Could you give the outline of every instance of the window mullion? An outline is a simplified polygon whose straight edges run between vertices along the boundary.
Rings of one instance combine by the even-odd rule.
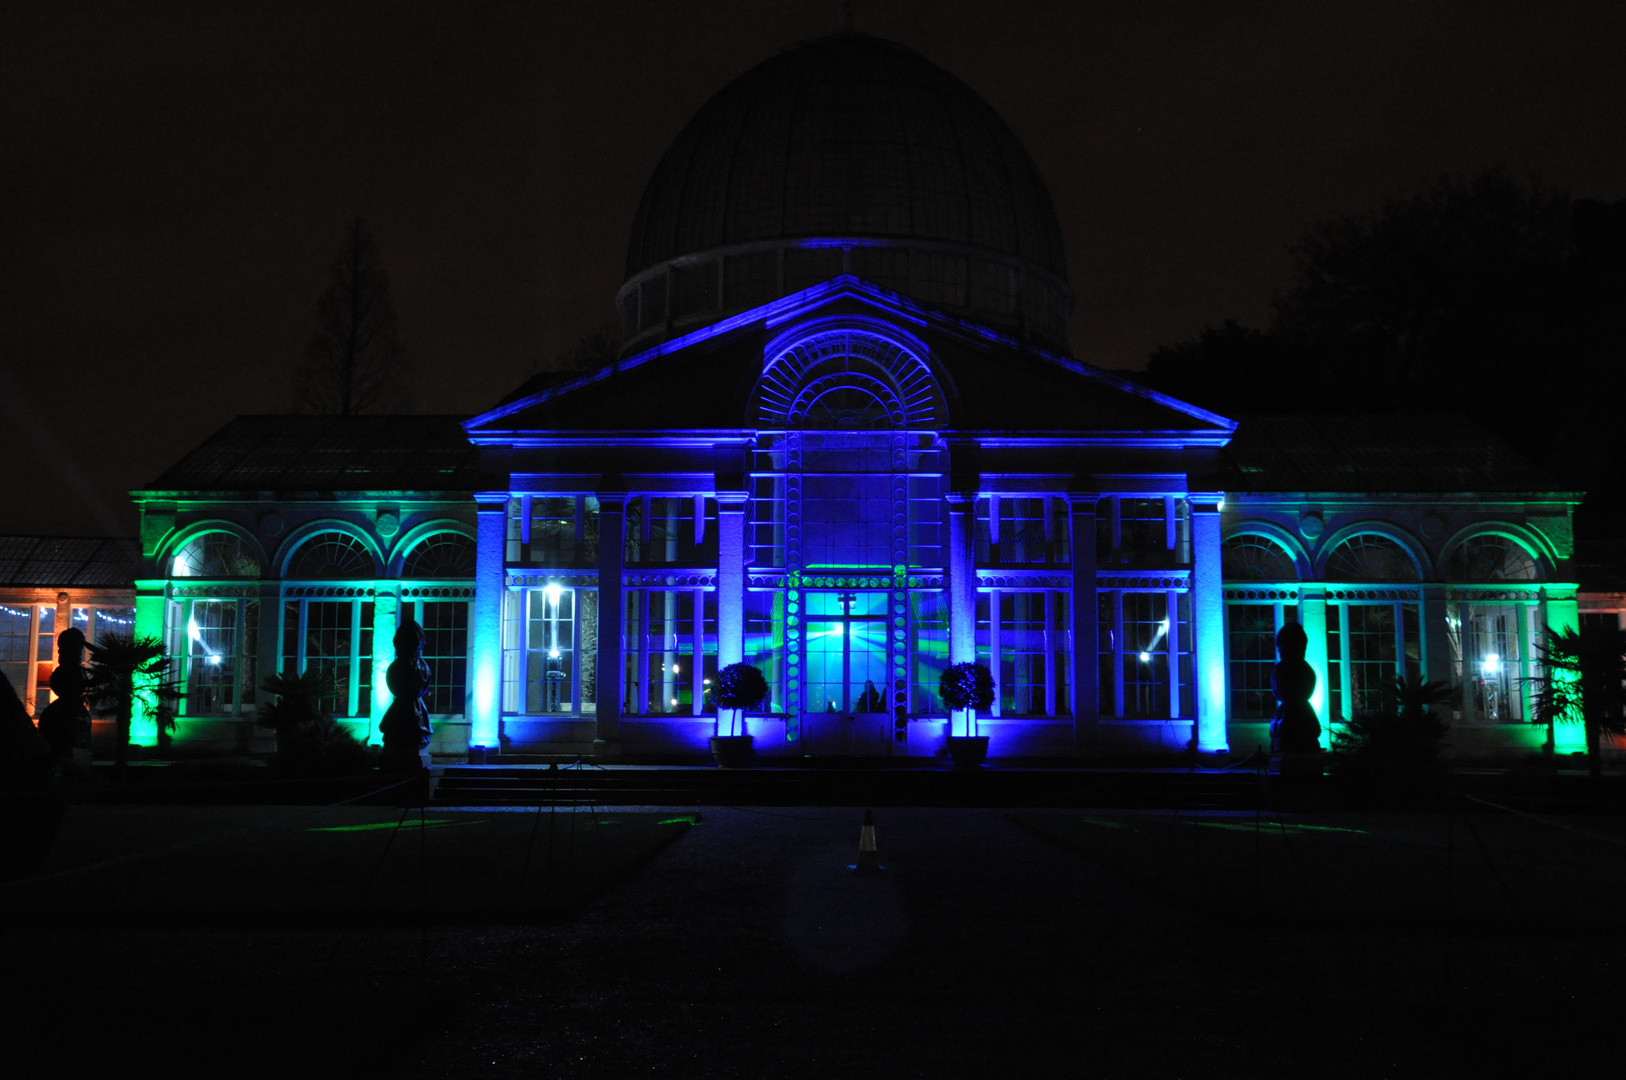
[[[1123,667],[1124,648],[1123,605],[1124,593],[1120,590],[1115,590],[1112,594],[1112,607],[1113,702],[1114,716],[1122,718],[1125,714],[1124,672]]]

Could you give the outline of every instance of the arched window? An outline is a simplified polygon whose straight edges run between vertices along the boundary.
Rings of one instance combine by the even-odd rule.
[[[1522,546],[1507,537],[1493,534],[1484,534],[1471,537],[1455,548],[1447,560],[1444,569],[1446,580],[1454,582],[1536,581],[1539,575],[1537,563]]]
[[[1298,579],[1294,561],[1277,545],[1257,535],[1239,535],[1226,541],[1222,548],[1222,572],[1226,582],[1291,581]]]
[[[1364,583],[1393,582],[1414,582],[1418,580],[1418,572],[1409,554],[1395,541],[1381,534],[1365,533],[1353,536],[1342,542],[1328,558],[1324,576],[1326,581]]]
[[[858,329],[838,329],[813,333],[781,350],[766,364],[754,396],[758,425],[768,428],[811,428],[854,427],[875,429],[938,426],[947,415],[942,393],[923,358],[886,336]]]
[[[374,577],[375,565],[371,555],[361,541],[346,533],[333,531],[318,534],[307,541],[296,553],[289,567],[287,577],[295,579],[332,579]]]
[[[462,578],[474,576],[475,568],[475,546],[473,541],[463,534],[448,531],[432,534],[413,547],[404,560],[402,576],[408,578]]]
[[[262,572],[258,560],[240,537],[233,533],[218,531],[195,536],[178,549],[172,561],[172,576],[179,578],[217,578],[256,577]]]
[[[813,429],[886,429],[892,425],[892,417],[886,401],[867,387],[849,384],[836,386],[820,394],[807,408],[801,419],[803,426]]]

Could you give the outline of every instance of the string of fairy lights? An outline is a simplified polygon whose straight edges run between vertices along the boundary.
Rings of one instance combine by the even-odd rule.
[[[127,609],[95,609],[97,624],[109,624],[122,627],[133,626],[135,620],[133,616],[127,618],[112,614],[113,610],[129,610]],[[19,609],[0,603],[0,614],[15,618],[26,619],[31,617],[31,612],[27,609]],[[75,608],[73,618],[75,622],[88,622],[88,612],[94,609]],[[40,611],[41,615],[54,614],[56,608],[41,604]]]

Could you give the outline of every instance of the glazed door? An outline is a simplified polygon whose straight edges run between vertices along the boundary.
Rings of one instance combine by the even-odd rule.
[[[886,723],[864,718],[864,714],[885,714],[887,593],[882,592],[812,592],[807,597],[807,685],[803,729],[811,754],[884,753],[886,742],[882,736],[891,730]]]

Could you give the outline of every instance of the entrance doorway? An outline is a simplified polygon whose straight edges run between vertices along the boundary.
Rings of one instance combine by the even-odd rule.
[[[886,592],[833,591],[806,593],[806,635],[807,678],[803,730],[808,752],[815,754],[882,754],[890,750],[891,721],[886,708],[887,662],[887,596]]]

